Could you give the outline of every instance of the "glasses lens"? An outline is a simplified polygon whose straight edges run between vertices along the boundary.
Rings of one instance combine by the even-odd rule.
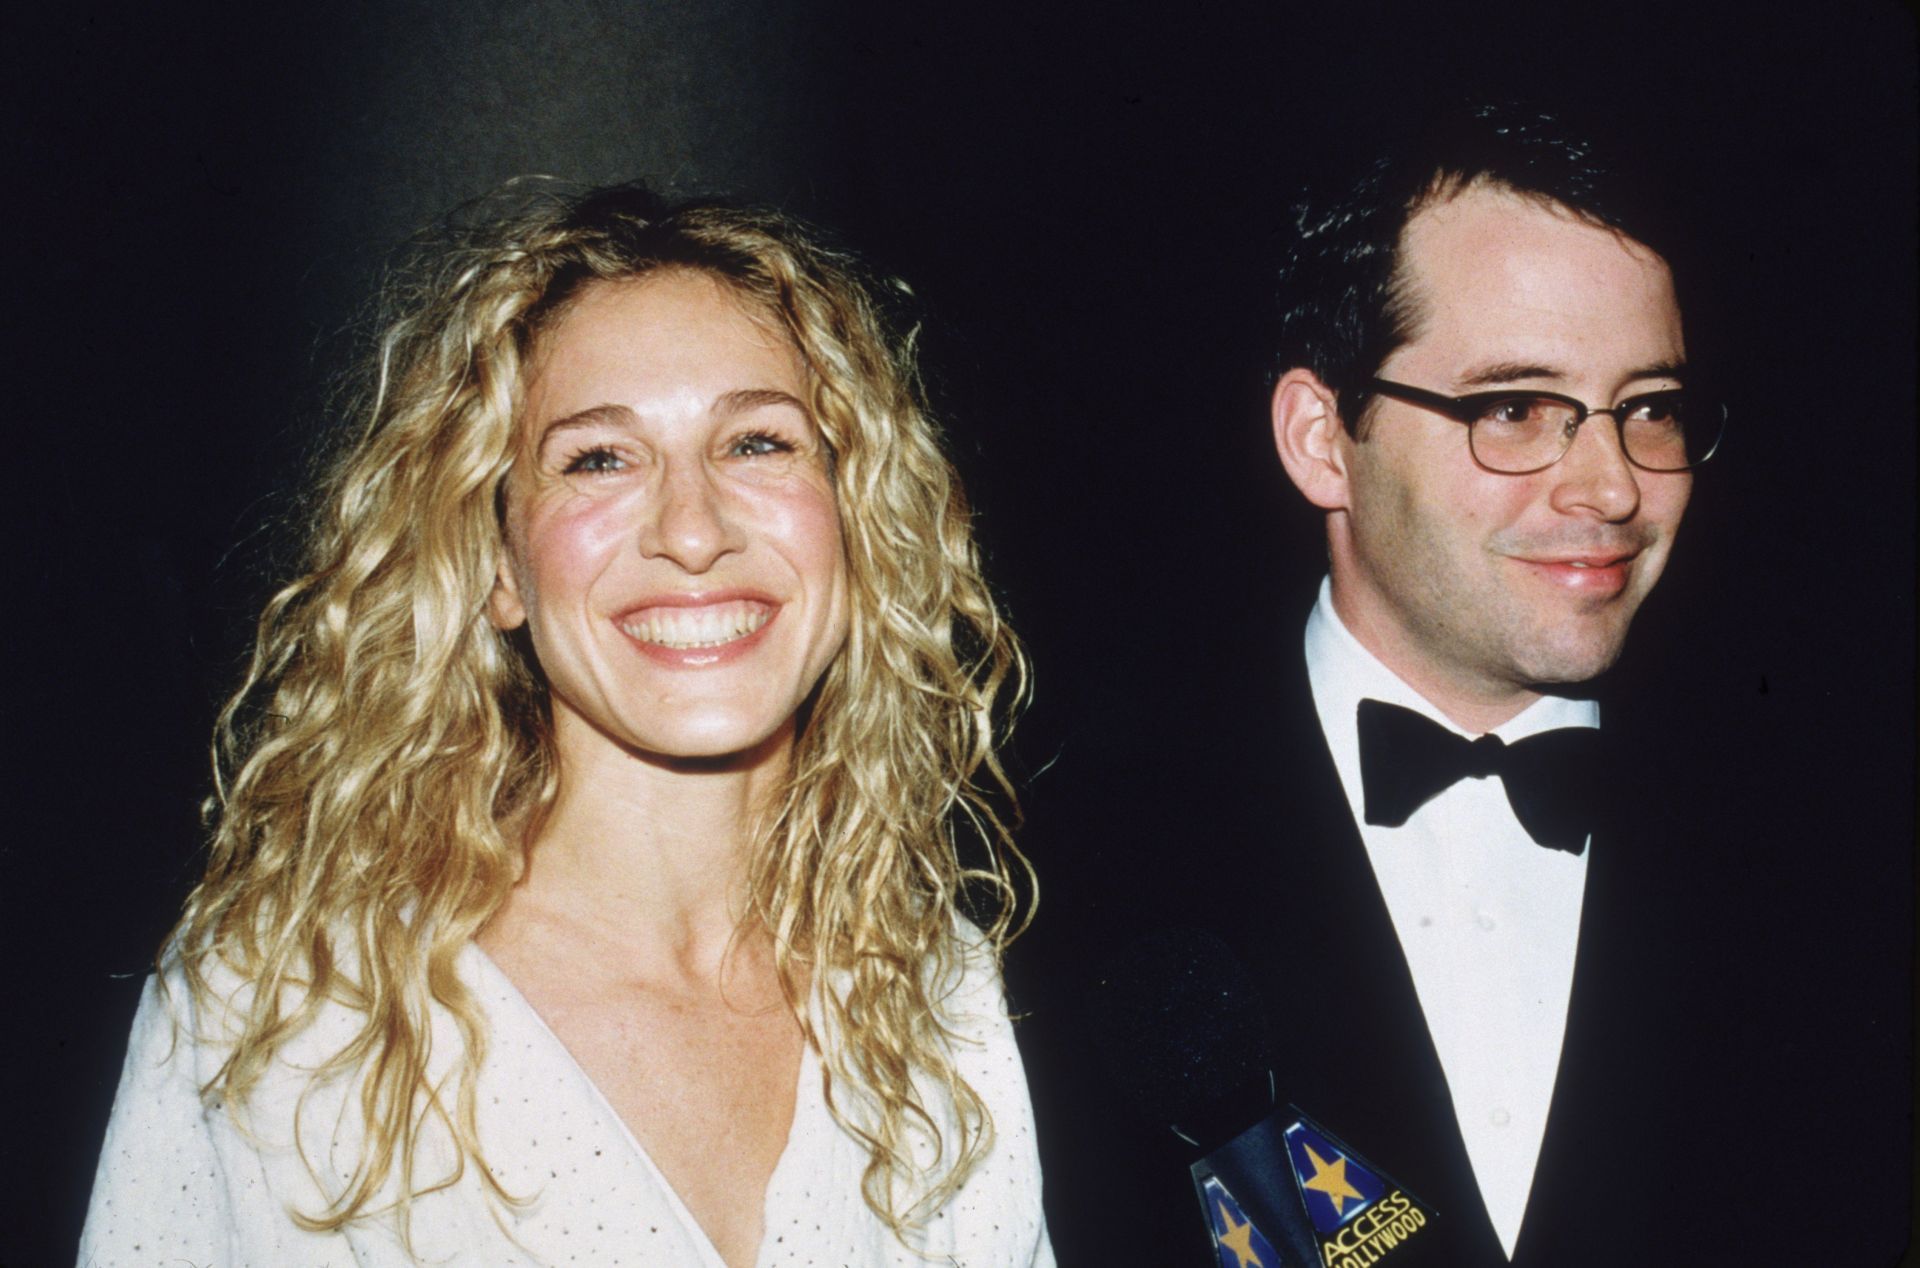
[[[1718,444],[1724,420],[1724,408],[1697,393],[1675,390],[1634,398],[1621,406],[1621,437],[1628,456],[1634,463],[1650,470],[1679,470],[1704,462]]]
[[[1494,471],[1525,473],[1551,465],[1566,452],[1579,412],[1567,403],[1548,397],[1518,395],[1488,398],[1472,418],[1470,440],[1475,460]]]

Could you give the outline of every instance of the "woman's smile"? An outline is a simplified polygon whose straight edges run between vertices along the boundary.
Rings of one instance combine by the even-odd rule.
[[[671,667],[699,669],[734,661],[762,644],[761,634],[768,630],[781,608],[776,602],[761,598],[718,599],[707,601],[691,596],[676,596],[670,600],[654,600],[621,614],[614,625],[653,662]]]

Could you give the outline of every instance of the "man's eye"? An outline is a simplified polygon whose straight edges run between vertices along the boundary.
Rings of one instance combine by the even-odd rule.
[[[793,446],[781,438],[765,433],[756,432],[740,436],[731,445],[729,451],[734,456],[754,457],[780,453],[792,452]]]
[[[1684,400],[1678,393],[1640,399],[1627,417],[1632,421],[1668,425],[1679,425],[1685,418]]]
[[[1498,400],[1489,404],[1480,414],[1481,421],[1507,425],[1520,425],[1540,421],[1545,412],[1541,407],[1543,403],[1533,398],[1517,397]]]
[[[615,471],[624,468],[625,462],[611,449],[601,445],[583,450],[569,458],[563,468],[563,474],[597,474]]]

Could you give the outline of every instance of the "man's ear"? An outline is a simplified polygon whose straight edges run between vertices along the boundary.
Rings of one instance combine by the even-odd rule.
[[[1282,376],[1276,384],[1271,403],[1272,424],[1277,454],[1292,481],[1312,504],[1325,510],[1346,509],[1348,499],[1347,436],[1338,414],[1336,394],[1310,370],[1296,367]]]
[[[518,583],[513,574],[513,565],[504,545],[500,552],[495,583],[487,603],[487,613],[492,625],[503,631],[511,631],[526,623],[527,614]]]

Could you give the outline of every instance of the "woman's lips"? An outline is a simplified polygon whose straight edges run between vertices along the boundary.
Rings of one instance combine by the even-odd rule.
[[[752,634],[765,625],[773,613],[772,605],[755,600],[734,600],[689,606],[648,606],[626,613],[619,621],[621,630],[640,641],[675,649],[719,646]]]
[[[731,659],[757,644],[778,613],[779,605],[762,597],[686,596],[676,595],[654,599],[619,614],[614,624],[643,652],[658,661],[677,666],[704,666]]]

